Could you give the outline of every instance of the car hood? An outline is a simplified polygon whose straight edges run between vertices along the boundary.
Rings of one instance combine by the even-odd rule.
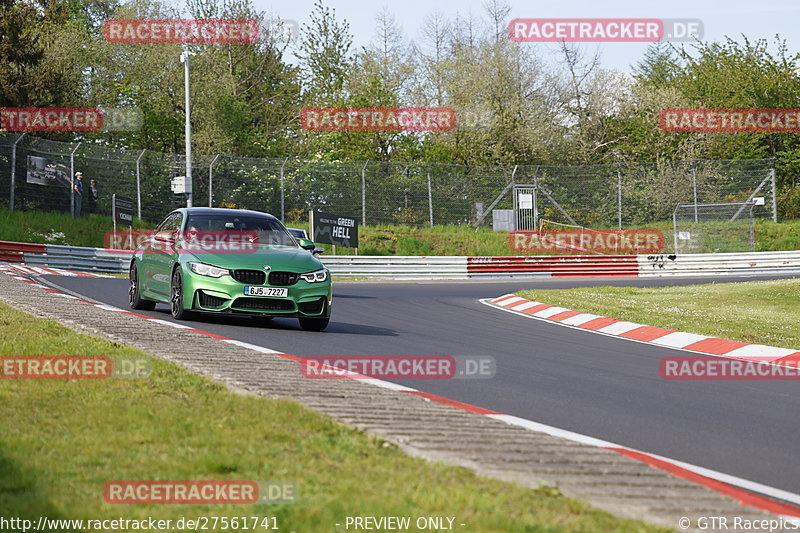
[[[261,270],[267,265],[274,271],[309,272],[323,268],[322,262],[305,249],[268,246],[257,246],[253,251],[232,253],[195,252],[183,254],[184,258],[190,261],[194,260],[223,268],[234,269],[252,269]]]

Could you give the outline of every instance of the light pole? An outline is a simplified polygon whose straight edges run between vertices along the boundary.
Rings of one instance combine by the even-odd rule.
[[[190,79],[189,75],[190,69],[190,56],[195,54],[185,49],[180,56],[181,63],[184,63],[185,71],[185,145],[186,175],[185,180],[187,207],[192,207],[193,192],[192,191],[192,154],[191,149],[190,96]]]

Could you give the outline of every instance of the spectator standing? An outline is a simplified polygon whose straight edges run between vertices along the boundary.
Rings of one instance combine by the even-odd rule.
[[[96,183],[93,178],[89,183],[89,189],[87,197],[88,206],[88,210],[89,214],[93,214],[96,212],[98,199],[98,195],[96,187]]]
[[[81,212],[83,192],[82,173],[77,171],[75,175],[75,180],[73,184],[74,209],[73,213],[73,217],[77,217],[81,216]]]

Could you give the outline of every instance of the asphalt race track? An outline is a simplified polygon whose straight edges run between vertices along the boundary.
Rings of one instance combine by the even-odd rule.
[[[497,359],[497,375],[491,380],[421,380],[401,382],[410,387],[730,474],[800,494],[800,463],[797,459],[796,425],[800,411],[800,384],[790,381],[666,381],[659,377],[659,359],[688,353],[605,336],[523,317],[481,305],[477,299],[495,297],[524,288],[561,288],[604,285],[656,286],[711,282],[709,278],[632,278],[564,280],[560,279],[478,282],[334,282],[333,318],[329,329],[324,333],[301,332],[296,319],[277,319],[261,327],[247,317],[205,315],[183,324],[294,355],[491,355]],[[43,276],[39,279],[65,291],[127,310],[127,279]],[[154,312],[138,312],[172,321],[167,305],[159,305]],[[719,282],[776,279],[769,277],[725,277]]]

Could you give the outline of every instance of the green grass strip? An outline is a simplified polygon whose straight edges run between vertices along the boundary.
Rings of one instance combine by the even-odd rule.
[[[366,436],[292,402],[235,394],[205,378],[158,359],[153,359],[153,375],[146,379],[84,380],[0,380],[0,517],[87,519],[140,518],[176,519],[185,516],[275,516],[281,531],[330,532],[348,516],[454,516],[464,531],[531,532],[629,532],[664,531],[640,522],[620,519],[546,488],[536,490],[477,476],[469,470],[411,458],[384,441]],[[112,505],[104,502],[102,488],[108,480],[287,480],[298,484],[300,499],[294,503],[270,506],[224,505]],[[131,347],[76,333],[58,324],[0,305],[0,355],[105,355],[142,354]]]
[[[480,227],[477,231],[470,225],[437,225],[432,228],[426,225],[370,225],[359,228],[359,255],[461,256],[493,256],[518,255],[510,248],[508,232],[495,232],[489,227]],[[65,213],[53,212],[0,210],[0,240],[91,247],[105,247],[104,236],[113,226],[111,217],[95,215],[73,218]],[[757,220],[755,224],[756,251],[791,250],[800,249],[800,220],[793,220],[776,223],[766,220]],[[718,248],[722,239],[732,239],[732,229],[723,226],[716,237],[709,233],[708,241],[700,251],[711,252]],[[662,230],[669,246],[672,242],[672,224],[668,222],[657,222],[645,227]],[[153,228],[158,221],[148,223],[135,219],[134,229]],[[308,229],[308,223],[296,219],[286,222],[287,226]],[[354,249],[337,247],[337,255],[354,255]],[[326,256],[333,253],[332,246],[324,244]],[[743,243],[739,231],[737,247]],[[119,232],[127,228],[118,227]]]
[[[755,343],[800,350],[800,279],[711,284],[667,287],[601,287],[560,290],[526,290],[518,292],[518,296],[578,311],[659,327],[750,343]]]

